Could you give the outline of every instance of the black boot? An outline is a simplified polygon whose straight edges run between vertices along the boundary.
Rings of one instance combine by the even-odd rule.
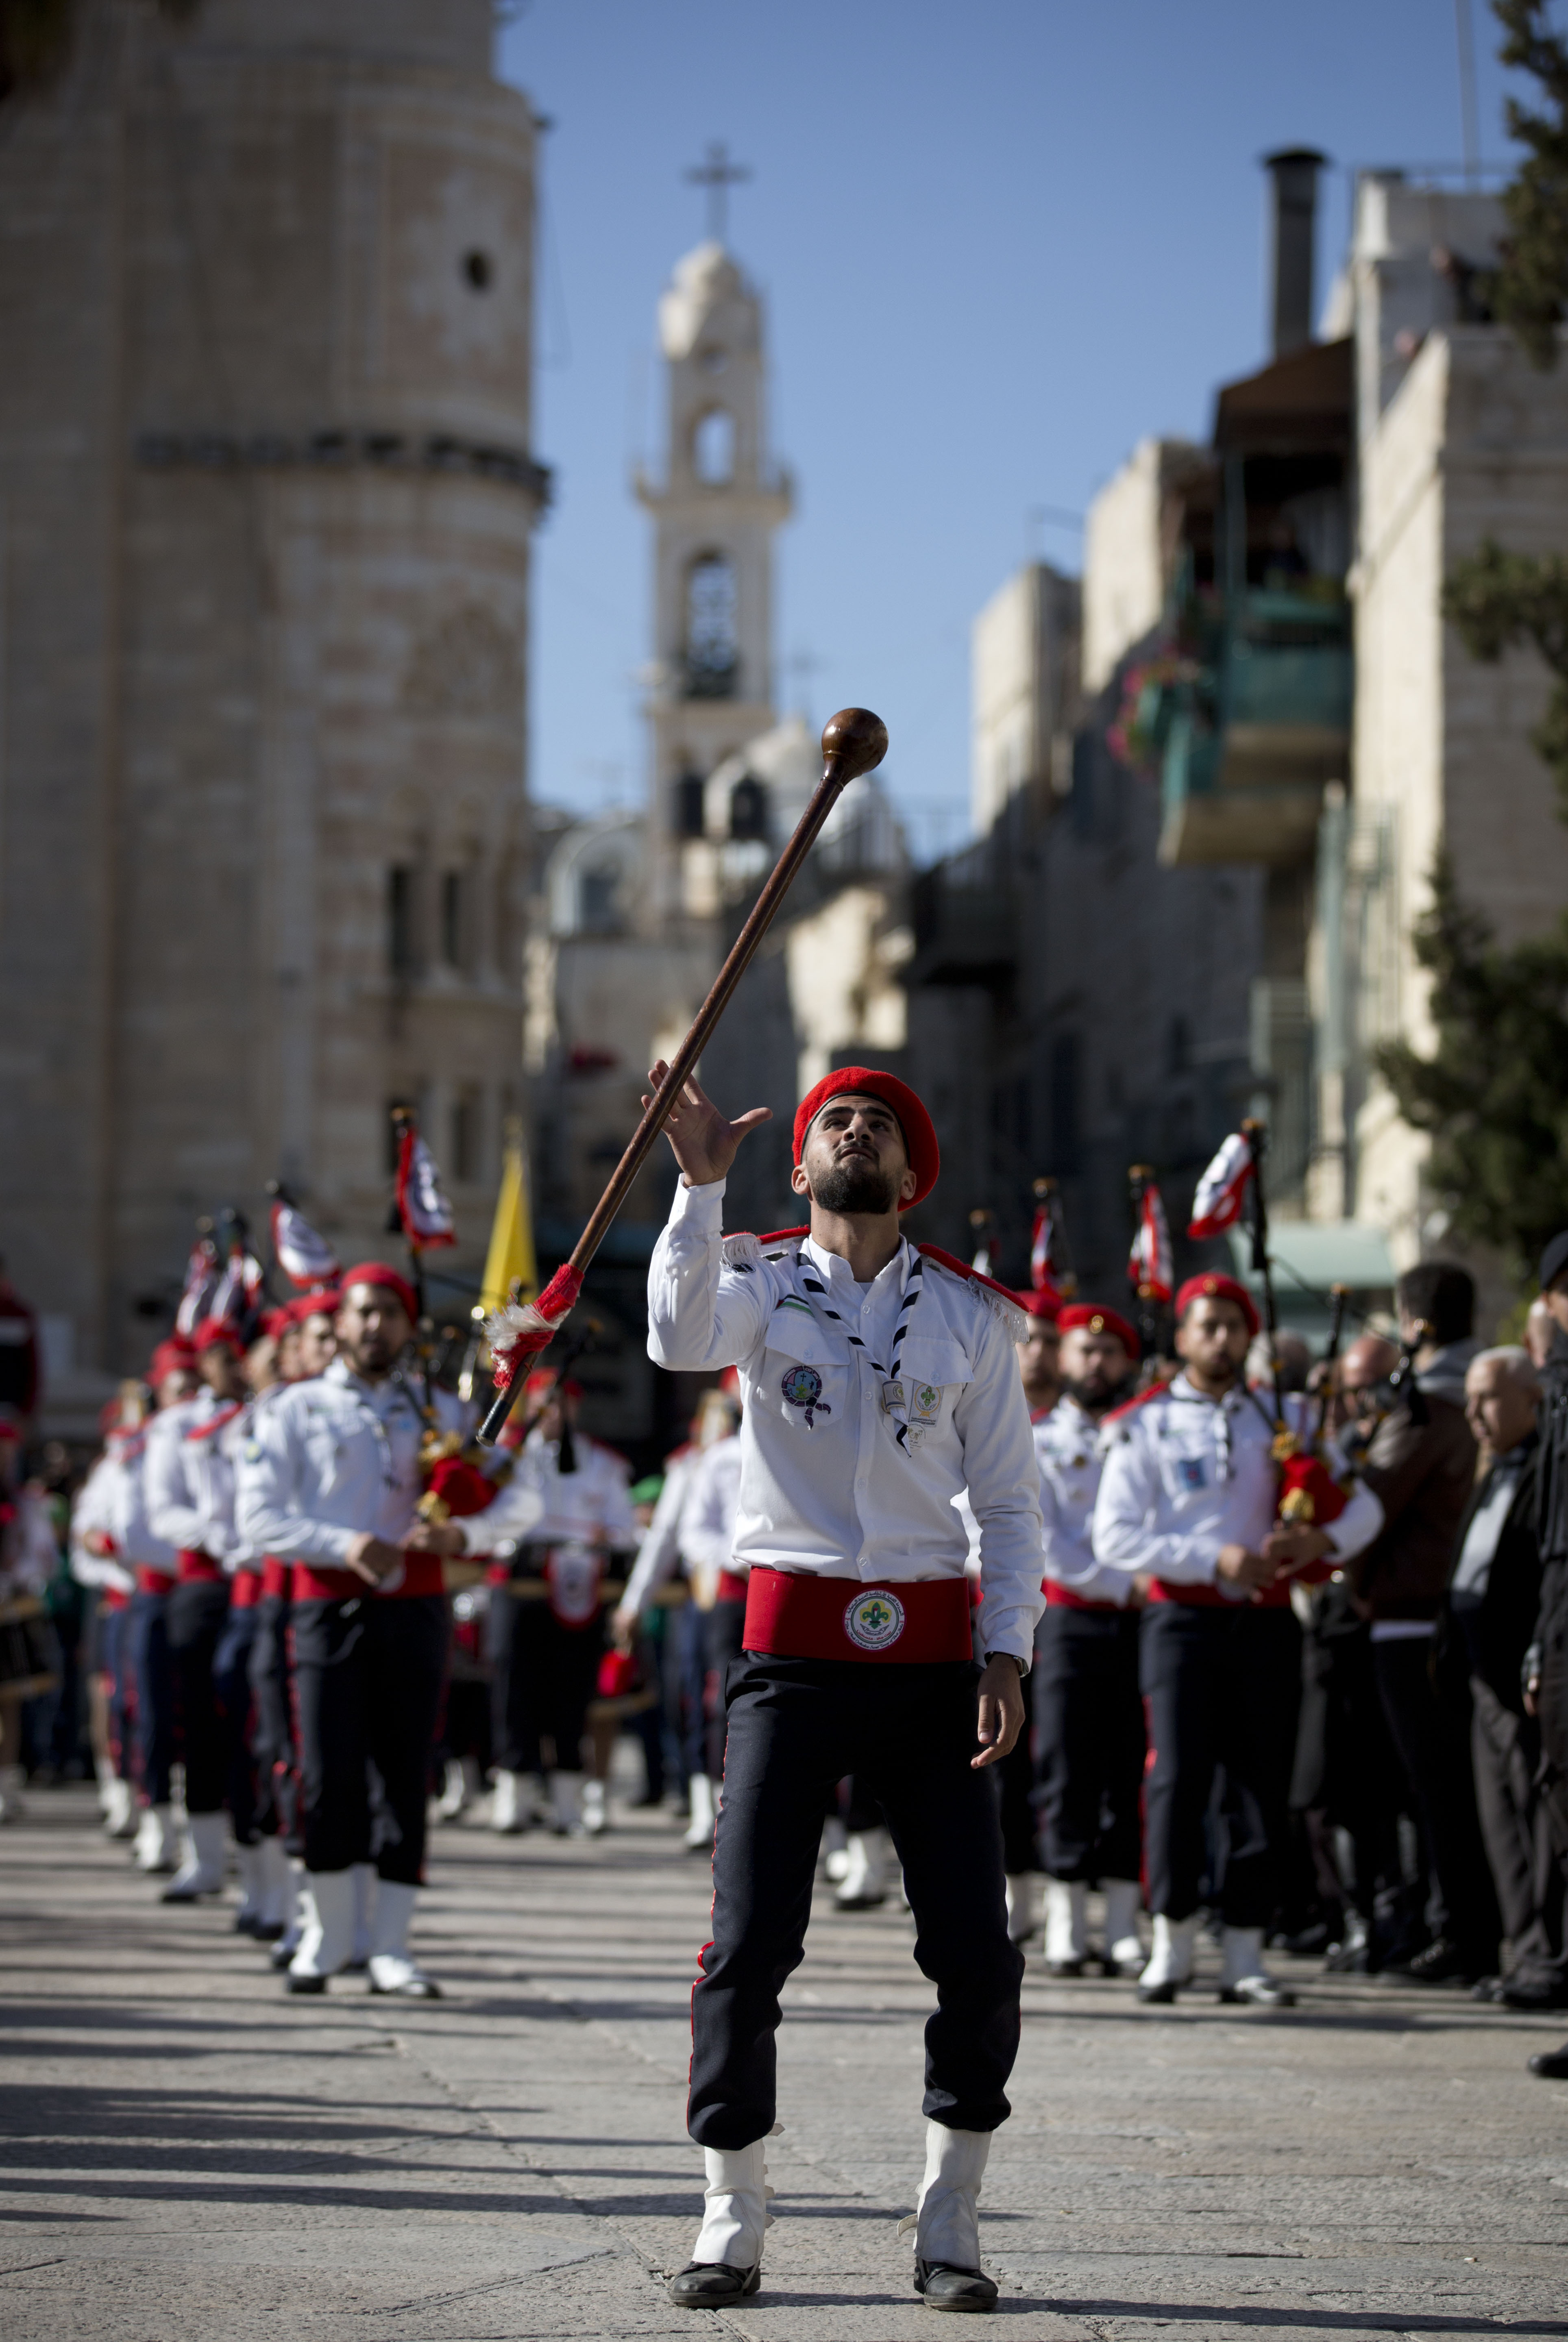
[[[675,2305],[693,2309],[721,2310],[756,2294],[759,2287],[760,2263],[748,2269],[723,2264],[708,2264],[693,2261],[668,2281],[668,2297]]]
[[[978,2270],[956,2267],[950,2265],[917,2260],[915,2288],[930,2307],[940,2311],[970,2314],[988,2314],[995,2306],[999,2289],[995,2282]]]

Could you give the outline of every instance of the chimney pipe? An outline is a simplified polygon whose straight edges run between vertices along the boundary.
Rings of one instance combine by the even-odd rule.
[[[1277,360],[1312,341],[1313,282],[1317,175],[1328,158],[1313,149],[1281,150],[1263,158],[1272,181],[1272,356]]]

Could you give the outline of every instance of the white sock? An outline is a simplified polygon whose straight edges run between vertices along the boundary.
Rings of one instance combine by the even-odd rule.
[[[1109,1878],[1102,1881],[1105,1901],[1105,1952],[1111,1961],[1130,1964],[1134,1958],[1141,1964],[1142,1951],[1136,1924],[1142,1897],[1139,1880]]]
[[[1086,1901],[1087,1890],[1084,1883],[1048,1877],[1045,1881],[1045,1956],[1048,1962],[1061,1963],[1082,1960],[1087,1951]]]
[[[978,2198],[990,2146],[990,2133],[957,2130],[928,2120],[925,2168],[917,2209],[915,2251],[918,2260],[976,2271],[980,2267],[978,2220]]]
[[[354,1905],[352,1959],[357,1963],[367,1960],[371,1951],[377,1887],[377,1874],[373,1863],[361,1862],[351,1865],[349,1874],[353,1886]]]
[[[1244,1981],[1264,1975],[1263,1929],[1224,1927],[1221,1931],[1221,1988],[1231,1988]]]
[[[750,2269],[760,2262],[766,2228],[771,2220],[766,2207],[774,2191],[766,2185],[765,2139],[737,2150],[704,2148],[706,2178],[704,2219],[691,2255],[694,2260]]]
[[[1190,1982],[1192,1977],[1198,1921],[1196,1916],[1176,1922],[1161,1915],[1155,1915],[1152,1921],[1153,1946],[1148,1964],[1141,1972],[1140,1981],[1146,1985]]]

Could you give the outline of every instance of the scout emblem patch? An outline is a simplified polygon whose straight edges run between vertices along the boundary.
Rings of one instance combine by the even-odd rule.
[[[896,1596],[883,1587],[859,1594],[848,1606],[844,1615],[844,1629],[849,1639],[859,1649],[876,1653],[890,1647],[902,1634],[905,1623],[904,1606]]]
[[[813,1427],[815,1413],[828,1414],[831,1412],[830,1405],[821,1398],[822,1377],[813,1367],[799,1364],[788,1369],[781,1379],[782,1396],[789,1406],[804,1410],[806,1427]]]
[[[935,1423],[940,1414],[942,1394],[941,1387],[923,1382],[913,1386],[910,1423],[922,1426],[930,1426]]]

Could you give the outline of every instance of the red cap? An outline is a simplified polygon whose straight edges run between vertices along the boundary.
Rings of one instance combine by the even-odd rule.
[[[331,1306],[335,1310],[356,1286],[371,1286],[389,1291],[397,1299],[412,1325],[417,1325],[419,1313],[414,1288],[407,1279],[387,1264],[376,1260],[358,1263],[343,1273],[338,1291],[332,1300]],[[309,1314],[323,1314],[326,1303]]]
[[[285,1304],[266,1313],[260,1323],[260,1336],[276,1341],[294,1322],[291,1305]]]
[[[1261,1320],[1253,1298],[1246,1287],[1233,1277],[1217,1273],[1203,1272],[1188,1279],[1180,1288],[1175,1297],[1175,1316],[1179,1325],[1190,1307],[1201,1300],[1210,1298],[1230,1301],[1241,1310],[1250,1334],[1255,1336],[1261,1329]]]
[[[1060,1323],[1062,1308],[1061,1296],[1053,1290],[1032,1288],[1009,1289],[1012,1297],[1026,1315],[1054,1324]]]
[[[171,1374],[182,1371],[195,1373],[197,1356],[191,1343],[183,1336],[174,1336],[159,1343],[151,1354],[147,1369],[147,1380],[155,1386]]]
[[[832,1099],[848,1095],[871,1096],[890,1106],[899,1119],[917,1185],[914,1194],[898,1208],[904,1211],[922,1202],[935,1186],[940,1169],[940,1153],[935,1128],[922,1102],[909,1086],[889,1072],[849,1066],[832,1072],[817,1084],[801,1101],[794,1121],[793,1160],[799,1166],[810,1124]]]
[[[206,1349],[222,1346],[226,1347],[236,1356],[243,1357],[245,1346],[239,1331],[231,1321],[208,1316],[196,1326],[191,1340],[192,1352],[198,1357]]]
[[[555,1368],[538,1368],[528,1376],[524,1385],[524,1395],[529,1398],[547,1397],[552,1393],[560,1378]],[[581,1399],[584,1388],[574,1377],[567,1376],[564,1385],[565,1396],[571,1399]]]
[[[1073,1328],[1111,1335],[1134,1359],[1138,1356],[1141,1346],[1138,1336],[1129,1321],[1114,1310],[1093,1304],[1073,1303],[1060,1309],[1058,1322],[1060,1330],[1064,1333]]]
[[[317,1316],[332,1316],[336,1312],[342,1296],[337,1286],[322,1286],[291,1298],[286,1306],[285,1313],[288,1323],[298,1326]]]

